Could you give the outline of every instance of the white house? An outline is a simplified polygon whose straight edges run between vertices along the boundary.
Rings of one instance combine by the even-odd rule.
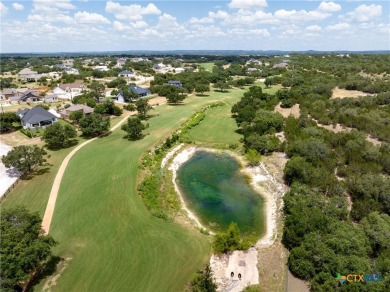
[[[118,77],[135,77],[135,73],[131,71],[125,70],[121,72],[118,74]]]
[[[81,94],[85,87],[84,84],[76,83],[69,83],[67,84],[60,84],[55,88],[53,89],[53,93],[57,95],[58,95],[59,98],[63,98],[72,99],[72,98]]]

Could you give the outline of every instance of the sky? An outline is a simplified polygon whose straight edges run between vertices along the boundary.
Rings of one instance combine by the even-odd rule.
[[[346,50],[356,51],[365,50],[390,50],[390,1],[360,1],[356,0],[334,1],[301,1],[241,0],[219,1],[152,1],[80,0],[40,0],[22,1],[1,0],[0,5],[1,20],[0,35],[2,53],[35,52],[76,52],[99,51],[148,50],[285,50],[289,51],[310,50],[323,50],[327,51]]]

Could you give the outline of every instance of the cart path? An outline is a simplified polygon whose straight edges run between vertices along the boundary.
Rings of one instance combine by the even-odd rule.
[[[42,222],[42,230],[44,234],[48,234],[50,227],[52,219],[57,198],[59,190],[60,185],[65,171],[68,164],[71,158],[82,148],[86,145],[97,139],[97,137],[91,139],[84,142],[71,151],[65,158],[62,163],[56,175],[50,194],[48,202]],[[110,129],[111,132],[115,130],[123,124],[127,119],[130,115],[134,115],[137,112],[131,112],[130,114],[126,115],[123,119]]]

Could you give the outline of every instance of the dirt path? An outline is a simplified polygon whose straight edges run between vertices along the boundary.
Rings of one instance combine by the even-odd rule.
[[[42,222],[42,229],[45,234],[49,233],[50,226],[52,219],[57,198],[59,189],[64,173],[69,162],[72,157],[82,148],[86,145],[97,139],[97,136],[95,138],[85,141],[70,152],[63,161],[56,175],[50,194],[48,202]],[[135,114],[137,112],[132,112],[124,117],[123,119],[110,129],[110,131],[113,131],[122,125],[127,119],[131,115]]]

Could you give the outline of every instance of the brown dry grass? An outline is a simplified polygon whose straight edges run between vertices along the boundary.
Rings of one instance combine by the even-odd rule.
[[[293,107],[289,108],[283,108],[281,107],[281,103],[280,103],[275,107],[274,111],[279,113],[284,117],[286,118],[291,115],[296,118],[299,118],[300,114],[300,111],[299,104],[295,104]]]
[[[361,91],[353,90],[348,90],[342,89],[338,87],[335,87],[332,92],[332,96],[331,99],[338,98],[355,98],[363,96],[367,96],[372,95]]]
[[[1,134],[0,137],[1,142],[8,145],[13,147],[23,145],[34,145],[43,146],[44,142],[38,137],[33,138],[29,138],[25,135],[22,133],[18,131],[13,131],[13,132]]]

